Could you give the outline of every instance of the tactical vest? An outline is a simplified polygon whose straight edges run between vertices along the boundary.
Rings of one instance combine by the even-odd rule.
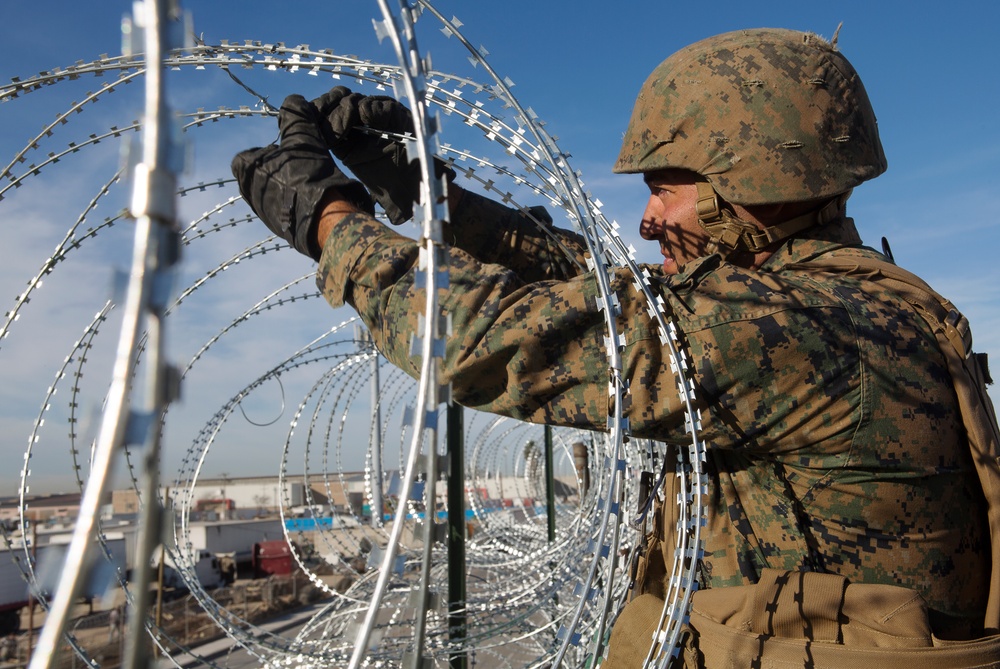
[[[956,642],[937,639],[928,625],[923,599],[913,590],[880,584],[850,583],[840,575],[765,569],[758,584],[705,590],[695,593],[683,645],[671,666],[704,669],[757,666],[806,666],[818,669],[850,669],[867,666],[894,669],[928,668],[933,669],[1000,669],[1000,431],[993,406],[985,387],[990,380],[985,355],[971,352],[971,333],[967,319],[950,303],[919,278],[889,262],[853,253],[847,248],[791,268],[802,271],[860,275],[884,285],[913,306],[933,329],[952,376],[973,459],[987,502],[992,554],[988,604],[984,621],[985,637],[970,641]],[[630,669],[642,667],[663,609],[662,591],[654,585],[628,603],[614,625],[603,669]],[[665,576],[658,561],[646,559],[640,563],[636,583],[650,583]],[[656,516],[653,542],[672,543],[670,523]],[[647,556],[659,551],[659,546],[650,546]]]

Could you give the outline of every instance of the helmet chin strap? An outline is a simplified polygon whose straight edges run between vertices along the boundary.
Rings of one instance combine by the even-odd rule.
[[[698,181],[696,209],[700,224],[709,234],[709,242],[706,248],[709,254],[718,253],[726,260],[735,252],[743,251],[758,253],[774,243],[785,239],[812,226],[821,225],[837,217],[846,203],[851,191],[839,195],[820,208],[782,222],[762,228],[737,216],[729,210],[722,208],[719,196],[708,181]]]

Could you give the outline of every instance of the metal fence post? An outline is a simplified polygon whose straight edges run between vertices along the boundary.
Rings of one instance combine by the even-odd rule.
[[[447,407],[447,441],[449,457],[449,466],[447,492],[448,508],[448,536],[447,543],[449,568],[448,611],[449,640],[456,645],[464,645],[467,620],[466,601],[466,535],[464,495],[465,491],[464,462],[463,410],[460,405],[452,404]],[[465,669],[467,665],[467,655],[465,649],[451,653],[449,660],[450,669]]]

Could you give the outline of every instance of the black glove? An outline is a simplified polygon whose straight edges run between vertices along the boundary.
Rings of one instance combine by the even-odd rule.
[[[413,203],[419,199],[421,179],[420,166],[417,160],[409,161],[405,147],[401,143],[359,130],[359,126],[401,135],[415,133],[411,112],[402,104],[389,96],[364,96],[339,85],[313,101],[320,117],[320,126],[326,146],[361,180],[384,210],[391,223],[399,225],[413,216]],[[442,161],[435,159],[436,176],[446,175],[449,181],[454,179],[456,173]]]
[[[362,184],[347,177],[334,163],[319,133],[317,109],[300,95],[290,95],[284,101],[278,115],[279,144],[245,150],[234,157],[231,168],[243,197],[254,212],[272,232],[286,240],[296,250],[317,260],[322,252],[315,239],[314,227],[318,208],[327,192],[335,188],[342,196],[360,209],[370,214],[374,213],[373,202]]]

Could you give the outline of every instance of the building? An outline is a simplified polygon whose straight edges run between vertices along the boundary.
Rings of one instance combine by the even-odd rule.
[[[25,517],[32,522],[38,523],[71,525],[79,513],[81,493],[58,493],[56,494],[28,496],[25,499]],[[19,525],[20,519],[19,507],[21,498],[17,495],[0,498],[0,521],[8,527],[15,527]]]
[[[245,519],[272,516],[282,507],[287,514],[292,508],[309,505],[323,507],[324,511],[333,508],[344,508],[348,502],[348,493],[338,476],[332,475],[326,480],[317,476],[290,475],[282,481],[276,476],[229,477],[225,476],[198,478],[192,493],[187,487],[161,489],[161,498],[169,499],[172,506],[177,507],[182,500],[181,495],[193,494],[193,499],[187,500],[187,505],[200,520],[226,519]],[[113,516],[130,517],[139,512],[138,493],[132,488],[112,491],[111,509]],[[354,487],[357,480],[363,480],[363,474],[350,473],[345,479]]]

